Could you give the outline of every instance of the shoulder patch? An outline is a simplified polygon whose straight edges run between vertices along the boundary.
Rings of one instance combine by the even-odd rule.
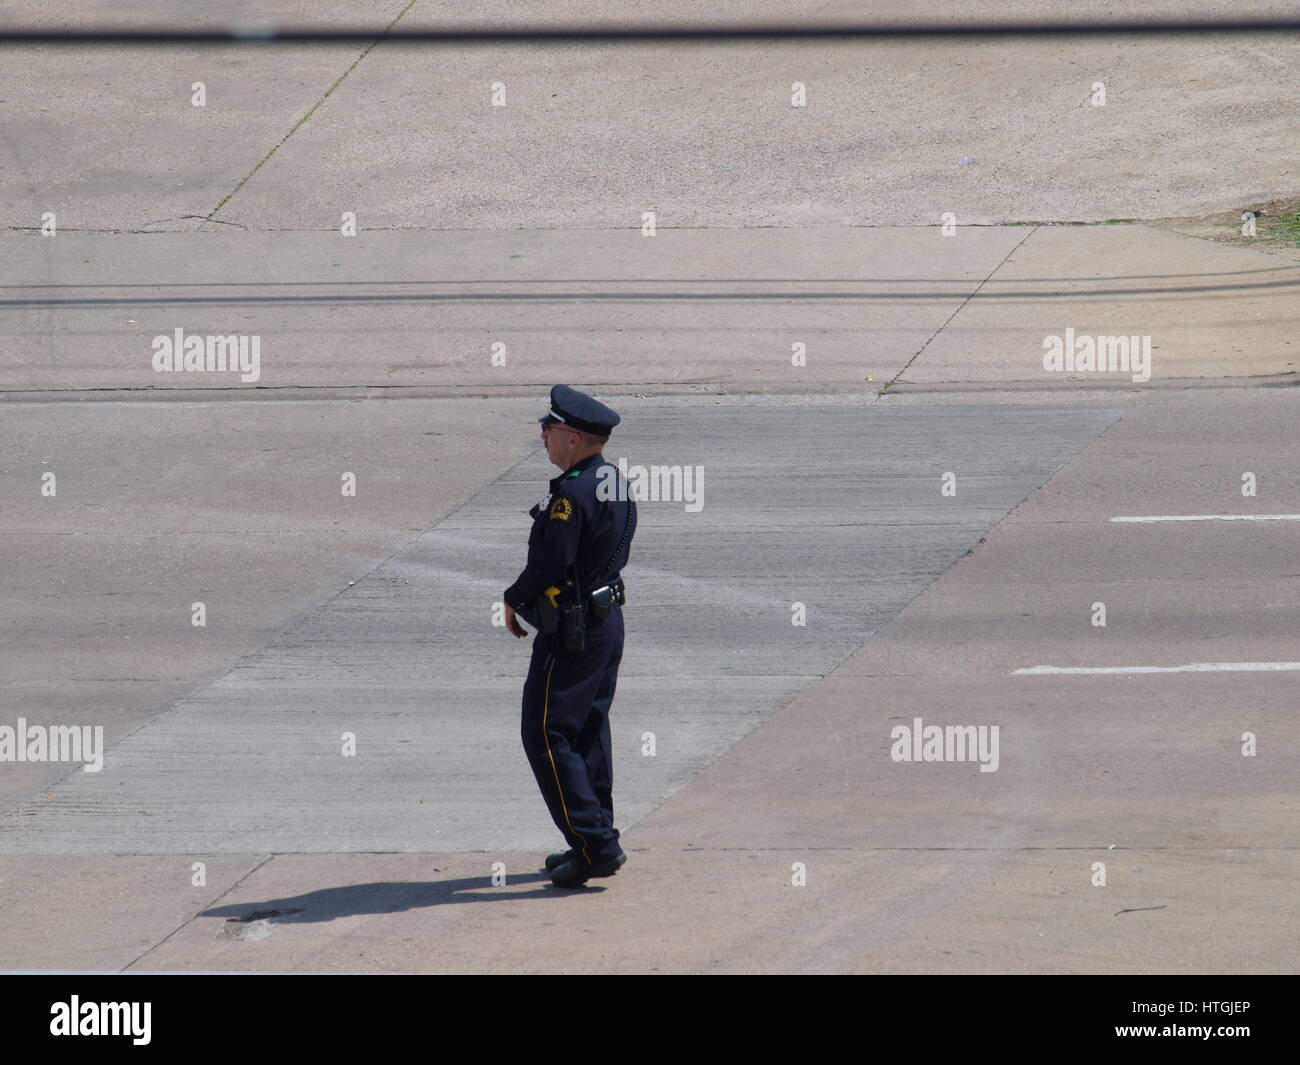
[[[573,510],[571,501],[565,497],[561,496],[556,498],[552,504],[549,512],[549,516],[552,520],[567,521],[571,518]]]

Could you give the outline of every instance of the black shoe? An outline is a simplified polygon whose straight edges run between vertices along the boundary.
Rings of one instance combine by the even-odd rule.
[[[555,885],[561,887],[577,887],[585,883],[588,879],[613,876],[626,861],[626,855],[620,851],[616,856],[593,863],[588,863],[580,856],[576,856],[554,868],[552,872],[552,880]]]
[[[545,867],[547,871],[551,871],[578,855],[577,851],[572,849],[562,853],[556,853],[548,855],[545,860]]]

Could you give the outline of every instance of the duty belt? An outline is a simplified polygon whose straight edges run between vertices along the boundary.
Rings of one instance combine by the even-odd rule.
[[[524,618],[532,623],[536,617],[536,625],[545,635],[551,635],[564,628],[561,619],[566,607],[562,597],[573,590],[572,581],[566,580],[562,586],[551,586],[537,598],[535,610],[531,608]],[[625,585],[620,579],[598,588],[584,598],[583,607],[589,606],[596,617],[603,619],[610,613],[613,604],[623,605],[625,601]],[[581,613],[577,603],[571,601],[566,608],[578,612],[575,623],[580,619]]]

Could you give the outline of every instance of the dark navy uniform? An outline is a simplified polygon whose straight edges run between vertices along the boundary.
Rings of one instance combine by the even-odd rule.
[[[591,867],[623,858],[613,821],[611,740],[608,717],[623,651],[624,629],[621,607],[616,600],[605,617],[599,617],[589,602],[593,590],[618,584],[629,555],[637,512],[618,470],[598,454],[583,459],[550,481],[550,493],[529,512],[534,519],[529,539],[527,565],[503,599],[532,622],[536,598],[573,580],[577,586],[559,599],[584,604],[585,649],[565,651],[563,633],[537,633],[523,693],[521,734],[525,751],[553,819],[573,852]],[[561,385],[552,390],[552,412],[541,421],[554,421],[606,437],[619,415],[590,397]]]

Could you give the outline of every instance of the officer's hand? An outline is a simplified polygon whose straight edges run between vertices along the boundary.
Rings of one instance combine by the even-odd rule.
[[[526,637],[527,633],[517,620],[515,609],[508,604],[505,604],[505,614],[506,626],[509,631],[518,638]]]

